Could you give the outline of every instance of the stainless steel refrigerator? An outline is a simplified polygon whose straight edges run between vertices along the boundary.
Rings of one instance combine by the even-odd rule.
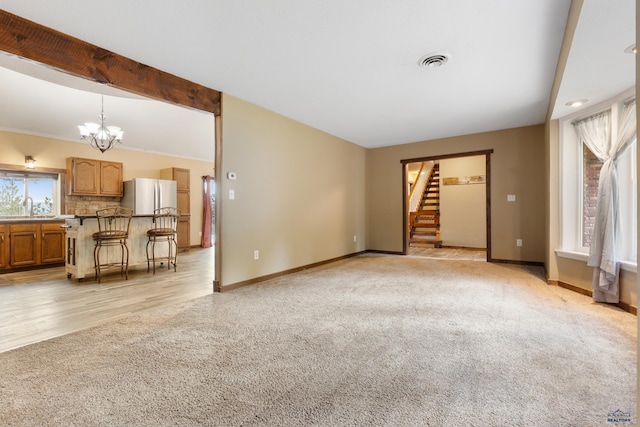
[[[177,192],[176,181],[168,180],[144,178],[136,178],[124,182],[123,197],[121,200],[121,206],[133,209],[133,215],[152,215],[155,209],[166,207],[177,207]]]

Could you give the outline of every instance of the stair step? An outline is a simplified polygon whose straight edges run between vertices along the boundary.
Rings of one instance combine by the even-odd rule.
[[[430,241],[426,242],[409,242],[409,245],[412,247],[437,248],[441,248],[442,246],[442,241]]]
[[[436,230],[432,231],[414,231],[412,234],[412,239],[416,237],[414,236],[431,237],[435,237],[437,232]]]
[[[442,241],[437,239],[434,237],[430,238],[414,238],[410,239],[409,243],[432,243],[439,242],[441,243]]]
[[[439,237],[440,221],[439,201],[440,197],[440,185],[439,164],[435,164],[422,195],[417,212],[411,214],[410,237],[409,242],[413,245],[428,245],[432,247],[442,247],[442,240],[435,240]]]

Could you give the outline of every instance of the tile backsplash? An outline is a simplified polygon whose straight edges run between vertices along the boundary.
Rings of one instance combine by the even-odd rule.
[[[78,215],[95,214],[96,210],[107,208],[120,206],[121,197],[104,197],[82,196],[67,196],[65,198],[65,214]]]

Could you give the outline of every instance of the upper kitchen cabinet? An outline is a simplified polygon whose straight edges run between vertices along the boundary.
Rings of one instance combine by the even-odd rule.
[[[101,161],[99,166],[100,176],[100,195],[106,196],[123,197],[123,163]]]
[[[172,176],[171,180],[172,179],[176,181],[177,185],[177,191],[190,191],[190,170],[181,168],[171,168],[163,171],[162,172],[164,176]],[[187,206],[187,212],[189,209]]]
[[[68,195],[99,196],[122,197],[123,193],[123,167],[122,163],[72,157],[67,158],[67,167]]]

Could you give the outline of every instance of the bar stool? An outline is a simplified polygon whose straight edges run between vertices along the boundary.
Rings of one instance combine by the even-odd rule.
[[[95,242],[94,255],[95,275],[99,284],[101,280],[101,269],[113,267],[119,265],[121,274],[128,280],[128,271],[129,251],[127,242],[133,210],[122,207],[115,207],[97,210],[96,214],[98,222],[98,232],[93,233],[92,237]],[[101,261],[100,256],[102,247],[115,247],[120,246],[120,251],[119,262],[109,259],[115,256],[114,251],[107,249],[106,261]]]
[[[177,226],[180,215],[180,211],[172,207],[162,207],[164,208],[155,209],[153,218],[154,228],[147,231],[147,235],[148,239],[146,247],[147,262],[149,271],[151,261],[153,264],[153,274],[155,274],[155,269],[156,259],[160,261],[166,260],[170,270],[172,264],[175,272],[177,265]],[[157,242],[167,242],[168,246],[168,251],[167,256],[156,257],[155,246]],[[149,255],[149,247],[151,244],[151,258]]]

